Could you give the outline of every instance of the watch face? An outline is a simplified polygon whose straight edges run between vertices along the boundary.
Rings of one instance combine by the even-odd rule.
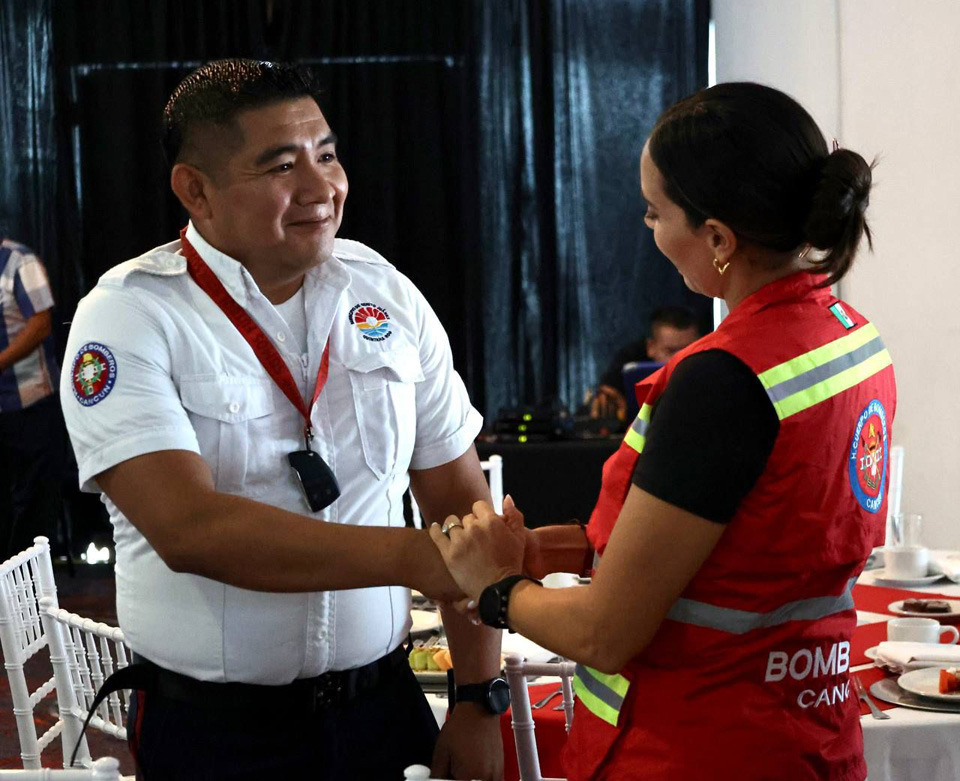
[[[493,680],[490,684],[488,691],[488,705],[491,711],[496,714],[501,714],[506,712],[510,704],[510,691],[507,682],[501,678]]]
[[[492,586],[485,589],[481,594],[478,606],[478,613],[481,620],[484,624],[494,627],[499,627],[500,599],[500,595],[498,590]]]

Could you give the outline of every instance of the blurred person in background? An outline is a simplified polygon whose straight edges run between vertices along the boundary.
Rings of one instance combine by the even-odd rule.
[[[651,314],[647,337],[629,344],[619,350],[601,376],[599,384],[588,396],[585,402],[591,418],[616,419],[625,425],[628,406],[623,385],[623,369],[626,364],[637,362],[653,362],[664,364],[678,352],[698,339],[700,334],[694,313],[686,307],[676,305],[660,307]]]
[[[56,394],[60,371],[56,360],[52,336],[52,311],[54,303],[46,271],[40,259],[28,248],[9,239],[0,240],[0,547],[0,559],[5,559],[30,546],[35,536],[44,535],[54,539],[61,511],[60,490],[63,450],[63,423]]]

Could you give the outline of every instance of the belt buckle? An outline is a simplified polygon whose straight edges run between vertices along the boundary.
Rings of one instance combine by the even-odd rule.
[[[315,686],[314,692],[315,696],[314,701],[315,708],[320,709],[328,707],[338,703],[340,701],[343,689],[341,677],[334,672],[321,675]]]

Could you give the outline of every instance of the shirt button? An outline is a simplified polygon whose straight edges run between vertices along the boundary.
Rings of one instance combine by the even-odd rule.
[[[239,413],[241,405],[237,402],[231,402],[228,407],[229,411],[232,413]]]
[[[277,338],[280,343],[285,342],[285,335],[282,331],[277,333]]]

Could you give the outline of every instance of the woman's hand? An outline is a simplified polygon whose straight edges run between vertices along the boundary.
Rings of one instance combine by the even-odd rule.
[[[472,600],[477,601],[482,591],[488,586],[510,575],[520,574],[523,570],[526,531],[522,526],[522,514],[519,527],[515,517],[508,521],[497,515],[486,502],[478,502],[473,505],[473,513],[459,520],[456,516],[448,516],[443,527],[433,523],[428,531],[440,552],[451,574],[465,594]],[[443,533],[442,528],[448,529],[447,534]]]

